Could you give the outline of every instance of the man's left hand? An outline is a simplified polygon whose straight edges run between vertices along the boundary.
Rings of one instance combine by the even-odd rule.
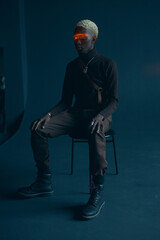
[[[103,123],[104,117],[100,114],[99,114],[93,118],[91,123],[89,127],[90,130],[91,128],[91,133],[92,135],[95,130],[96,128],[96,132],[99,133],[102,128],[103,130]]]

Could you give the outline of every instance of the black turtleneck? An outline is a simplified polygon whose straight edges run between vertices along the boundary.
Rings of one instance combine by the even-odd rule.
[[[97,53],[96,49],[94,48],[86,54],[81,54],[80,52],[79,56],[68,64],[66,70],[63,87],[62,96],[60,102],[54,107],[51,110],[52,115],[56,115],[62,111],[69,109],[72,105],[73,97],[75,97],[75,101],[73,105],[73,109],[95,109],[99,113],[104,116],[104,118],[111,116],[113,112],[117,109],[118,105],[118,79],[117,68],[115,62],[111,59]],[[82,71],[83,69],[92,58],[92,61],[88,65],[88,74],[91,80],[95,82],[99,86],[103,88],[102,95],[102,103],[98,105],[98,98],[97,91],[93,87]]]
[[[86,65],[90,59],[92,59],[93,56],[94,58],[97,54],[95,46],[94,48],[90,50],[87,54],[85,53],[83,53],[79,52],[79,57]]]

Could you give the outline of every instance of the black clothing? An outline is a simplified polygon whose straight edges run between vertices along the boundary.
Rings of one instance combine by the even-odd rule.
[[[31,197],[46,196],[50,196],[54,193],[52,183],[51,180],[52,176],[49,172],[48,175],[46,172],[45,174],[43,173],[38,172],[36,181],[29,186],[18,189],[18,194],[19,194],[24,197]]]
[[[80,112],[72,113],[64,111],[54,116],[45,124],[45,128],[42,129],[40,125],[36,131],[32,131],[31,138],[31,144],[36,164],[39,171],[46,173],[50,173],[49,164],[50,166],[49,157],[48,142],[48,138],[53,138],[57,136],[68,134],[69,135],[74,135],[75,133],[79,136],[84,136],[88,138],[90,158],[90,166],[91,174],[93,175],[100,172],[102,176],[107,168],[107,163],[105,153],[106,155],[106,145],[105,132],[108,131],[111,125],[111,120],[107,117],[103,122],[103,130],[98,133],[95,131],[92,135],[88,130],[88,126],[91,120],[90,114],[87,119],[87,116],[83,117]]]
[[[102,184],[97,184],[97,186],[96,184],[92,190],[90,197],[87,203],[84,207],[82,211],[82,217],[85,219],[91,219],[99,215],[100,212],[105,203],[103,196],[104,185]]]
[[[73,96],[75,96],[75,102],[72,109],[94,109],[98,113],[104,116],[104,118],[111,116],[118,106],[118,78],[117,69],[116,65],[114,61],[97,53],[95,47],[87,54],[80,54],[80,56],[71,62],[67,65],[62,94],[61,101],[53,108],[51,110],[52,115],[55,115],[60,112],[70,108],[72,104]],[[85,66],[89,60],[94,57],[94,59],[89,63],[88,68],[88,74],[91,80],[95,82],[98,86],[103,88],[102,95],[102,104],[100,105],[98,104],[97,91],[93,87],[86,77],[82,70],[80,66],[82,61]]]
[[[96,176],[100,175],[103,176],[107,168],[106,153],[106,145],[105,132],[108,131],[111,126],[112,120],[112,114],[116,109],[118,105],[118,88],[117,69],[114,61],[99,54],[98,54],[94,48],[87,54],[80,54],[78,58],[70,62],[67,66],[64,82],[61,101],[53,108],[51,110],[52,117],[46,123],[43,129],[40,125],[36,130],[32,131],[31,140],[31,145],[38,170],[46,173],[50,173],[49,165],[48,137],[51,138],[62,135],[67,134],[71,135],[77,133],[83,133],[88,138],[90,162],[90,166],[91,174]],[[93,87],[84,74],[80,65],[82,61],[85,66],[94,56],[94,59],[88,64],[88,74],[92,80],[98,85],[103,88],[102,95],[102,103],[98,104],[97,90],[93,88]],[[87,130],[93,118],[99,113],[105,118],[102,122],[102,127],[99,132],[96,131],[92,134]],[[97,183],[103,183],[103,179],[94,178]],[[73,96],[76,99],[72,107]]]

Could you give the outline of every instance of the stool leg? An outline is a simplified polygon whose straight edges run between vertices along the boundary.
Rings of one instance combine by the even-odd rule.
[[[71,171],[70,175],[73,175],[73,165],[74,151],[74,139],[72,137],[72,141],[71,154]]]
[[[114,136],[112,136],[113,147],[114,153],[115,165],[116,171],[116,175],[118,175],[118,167],[116,154],[116,150],[115,143]]]

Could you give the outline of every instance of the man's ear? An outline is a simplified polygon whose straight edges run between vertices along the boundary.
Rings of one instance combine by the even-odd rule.
[[[97,39],[96,37],[93,37],[93,42],[95,43]]]
[[[96,39],[94,37],[92,40],[92,44],[94,45],[96,41]]]

